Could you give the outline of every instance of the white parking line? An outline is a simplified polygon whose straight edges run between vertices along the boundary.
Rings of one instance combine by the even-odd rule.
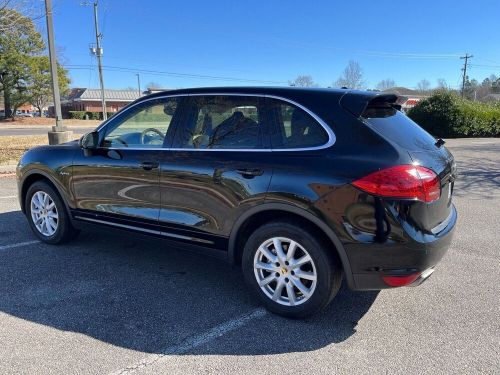
[[[31,245],[39,243],[42,241],[36,240],[33,241],[21,242],[19,243],[1,246],[0,247],[0,251],[6,250],[19,247]]]
[[[177,355],[185,353],[195,348],[212,341],[226,334],[243,326],[252,320],[260,318],[266,315],[267,311],[262,308],[258,308],[240,316],[240,317],[225,322],[205,332],[187,339],[177,345],[166,348],[159,353],[150,355],[139,361],[125,368],[115,371],[110,375],[130,374],[138,371],[144,368],[160,361],[168,355]]]
[[[13,195],[9,196],[1,196],[0,199],[10,199],[17,198],[17,195]]]

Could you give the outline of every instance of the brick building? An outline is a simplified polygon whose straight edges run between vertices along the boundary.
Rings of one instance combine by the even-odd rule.
[[[69,111],[98,112],[102,112],[101,95],[101,89],[77,88],[72,88],[66,99],[61,102],[61,107],[63,118],[69,118]],[[119,90],[105,89],[106,111],[109,112],[117,112],[127,105],[140,97],[138,90]]]

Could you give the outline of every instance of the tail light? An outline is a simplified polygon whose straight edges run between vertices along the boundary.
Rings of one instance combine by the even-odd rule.
[[[440,196],[440,181],[436,173],[429,169],[421,166],[405,165],[401,165],[384,169],[370,174],[353,182],[352,184],[363,191],[379,196],[395,198],[412,199],[428,203],[438,200]]]

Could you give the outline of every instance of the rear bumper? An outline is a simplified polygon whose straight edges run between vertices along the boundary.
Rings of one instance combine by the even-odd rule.
[[[346,245],[353,273],[354,290],[376,290],[392,288],[383,278],[388,276],[392,279],[405,278],[410,281],[406,286],[414,286],[419,285],[431,275],[439,261],[443,258],[451,243],[457,219],[457,213],[453,206],[451,218],[444,229],[425,242],[420,242],[410,239],[403,243],[371,243]],[[411,280],[412,274],[416,278]]]

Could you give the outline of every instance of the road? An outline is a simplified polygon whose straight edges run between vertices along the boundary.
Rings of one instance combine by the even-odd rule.
[[[244,286],[240,270],[221,261],[167,246],[162,242],[104,232],[95,233],[83,232],[76,241],[64,246],[49,246],[36,241],[18,207],[14,178],[0,178],[0,350],[0,373],[5,374],[181,374],[202,373],[239,374],[500,374],[500,249],[500,139],[484,140],[449,140],[447,144],[456,157],[461,175],[456,186],[454,200],[459,213],[459,220],[452,247],[429,280],[419,287],[372,292],[352,292],[344,287],[328,309],[311,319],[300,321],[289,320],[272,315],[255,304]]]

